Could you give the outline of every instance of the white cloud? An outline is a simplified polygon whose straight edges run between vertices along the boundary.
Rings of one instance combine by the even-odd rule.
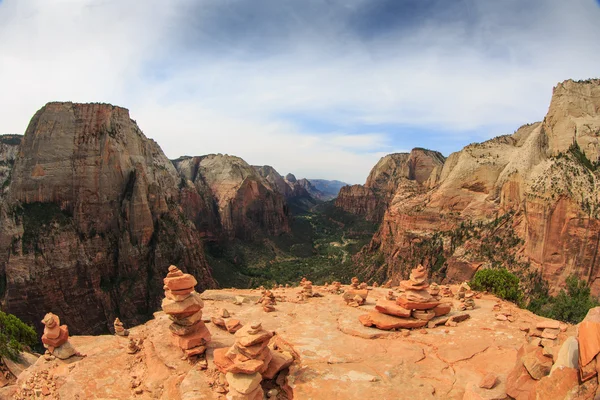
[[[420,132],[437,129],[454,133],[445,138],[447,148],[458,148],[467,142],[505,132],[497,130],[541,119],[548,106],[553,84],[568,78],[582,79],[598,75],[600,24],[600,8],[586,0],[539,2],[535,17],[514,11],[520,3],[472,2],[474,21],[471,27],[461,23],[438,25],[433,20],[410,31],[392,31],[373,40],[363,40],[348,27],[339,25],[339,15],[320,16],[318,29],[305,23],[283,49],[264,54],[257,48],[241,53],[217,48],[224,45],[206,33],[198,37],[198,49],[193,48],[194,36],[209,16],[198,7],[195,25],[187,25],[190,1],[135,1],[4,0],[0,5],[0,129],[4,133],[23,132],[33,113],[49,100],[106,101],[127,107],[146,134],[156,140],[171,159],[184,154],[228,153],[241,156],[253,164],[271,164],[282,173],[362,182],[381,155],[409,147],[408,142],[432,148],[441,146],[439,135],[402,139],[380,126],[417,127]],[[304,118],[333,127],[321,133]],[[181,45],[180,37],[188,35],[192,44]]]

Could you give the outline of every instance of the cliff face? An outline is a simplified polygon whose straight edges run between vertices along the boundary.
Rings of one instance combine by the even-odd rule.
[[[202,215],[207,214],[212,218],[215,209],[222,235],[227,238],[251,239],[261,234],[276,235],[289,232],[289,220],[287,207],[283,196],[251,166],[239,157],[218,154],[199,157],[178,159],[174,161],[174,165],[185,180],[196,187],[202,198],[206,199],[209,193],[214,201],[214,209],[209,203],[198,219],[202,219]]]
[[[401,188],[408,193],[416,193],[428,186],[432,173],[436,174],[441,170],[445,159],[439,152],[417,148],[408,153],[397,153],[388,155],[382,158],[371,171],[364,185],[355,185],[342,187],[334,204],[338,207],[353,214],[365,216],[368,221],[382,221],[385,212],[397,191]]]
[[[104,104],[49,103],[34,115],[23,138],[12,172],[11,182],[0,212],[0,278],[4,284],[1,292],[3,309],[37,325],[46,311],[60,312],[73,333],[105,333],[116,316],[131,324],[144,322],[158,308],[163,277],[172,262],[198,277],[198,289],[213,287],[215,283],[204,257],[200,236],[192,223],[186,219],[178,205],[180,176],[156,143],[146,138],[125,109]]]
[[[293,174],[288,174],[285,178],[278,173],[272,166],[254,166],[260,176],[264,178],[273,190],[281,194],[285,199],[291,213],[302,213],[306,212],[319,203],[311,194],[304,185],[305,179],[297,180]]]
[[[512,135],[502,136],[480,144],[473,144],[449,156],[439,174],[425,183],[434,189],[408,197],[398,189],[386,213],[381,227],[364,255],[380,252],[386,258],[383,268],[388,276],[399,280],[415,262],[424,262],[448,280],[469,279],[477,269],[487,265],[504,265],[510,268],[540,272],[555,291],[571,273],[590,280],[594,293],[600,293],[598,247],[600,236],[598,185],[600,175],[596,164],[598,139],[600,135],[600,80],[581,82],[566,81],[555,88],[549,112],[543,122],[524,126]],[[365,269],[374,271],[374,266],[365,264]]]
[[[0,135],[0,202],[1,202],[7,189],[10,184],[11,178],[11,173],[18,151],[22,139],[22,135]]]

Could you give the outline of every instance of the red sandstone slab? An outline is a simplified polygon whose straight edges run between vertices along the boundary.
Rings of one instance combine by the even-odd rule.
[[[237,362],[231,365],[227,368],[227,372],[235,373],[250,374],[257,372],[263,368],[265,362],[258,360],[251,360],[253,359],[243,362]]]
[[[286,368],[290,366],[294,360],[293,356],[288,353],[284,353],[277,351],[272,351],[272,359],[263,375],[263,379],[273,379],[277,373]]]
[[[410,317],[411,311],[400,306],[395,303],[395,301],[385,300],[379,300],[375,307],[376,310],[382,313],[395,316],[406,318]]]
[[[376,311],[373,311],[369,313],[359,316],[359,321],[365,326],[375,326],[380,329],[384,330],[388,330],[402,328],[412,329],[413,328],[420,328],[426,325],[427,321],[410,318],[400,318],[380,313]]]
[[[227,348],[219,348],[214,350],[213,357],[214,357],[213,361],[215,365],[220,372],[226,373],[228,368],[233,365],[232,360],[226,356],[229,349]]]
[[[200,322],[198,331],[190,335],[182,336],[176,336],[176,340],[177,344],[181,349],[186,350],[192,349],[192,348],[205,345],[207,343],[211,340],[211,335],[204,323]]]
[[[451,311],[452,307],[453,306],[449,303],[442,303],[432,309],[434,312],[436,317],[438,316],[442,316],[447,314]]]
[[[432,309],[440,305],[440,302],[413,302],[406,299],[405,297],[399,296],[396,301],[396,303],[406,309],[415,310],[427,310]]]
[[[168,289],[172,291],[185,290],[190,288],[194,288],[197,284],[196,280],[193,275],[188,274],[184,274],[180,276],[169,278],[164,278],[163,282]]]
[[[62,325],[61,327],[60,325],[60,333],[58,337],[53,339],[54,338],[50,338],[43,336],[42,337],[42,342],[47,345],[54,347],[58,347],[67,342],[69,337],[68,327],[66,325]]]

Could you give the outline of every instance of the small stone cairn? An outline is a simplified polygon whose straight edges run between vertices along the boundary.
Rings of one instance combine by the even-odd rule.
[[[211,317],[211,322],[216,326],[227,331],[232,334],[238,331],[242,326],[240,319],[231,318],[231,315],[227,309],[223,308],[219,312],[219,317]]]
[[[387,299],[382,299],[377,302],[374,311],[359,317],[360,322],[366,326],[374,326],[386,330],[402,328],[421,328],[428,324],[428,322],[434,318],[448,314],[451,310],[451,304],[447,303],[441,303],[427,291],[431,287],[427,281],[427,270],[420,264],[417,268],[413,269],[410,275],[410,279],[401,282],[400,286],[405,292],[398,296],[396,300],[391,300],[393,297],[393,292],[388,293]],[[434,288],[434,292],[438,289]]]
[[[276,300],[274,294],[269,290],[264,290],[261,297],[257,302],[257,304],[261,304],[264,311],[267,312],[272,312],[276,310],[275,306],[276,304]]]
[[[114,321],[113,325],[115,333],[115,335],[120,336],[128,336],[129,334],[129,330],[124,328],[124,324],[122,323],[118,317]]]
[[[352,277],[350,288],[343,293],[343,298],[347,305],[354,307],[358,307],[364,304],[368,295],[368,291],[366,282],[361,284],[357,277]]]
[[[42,342],[49,354],[62,360],[67,359],[72,356],[83,356],[74,349],[68,340],[69,337],[69,333],[67,325],[60,325],[60,320],[58,316],[52,313],[47,313],[41,322],[45,325],[42,337]]]
[[[226,399],[235,400],[263,400],[264,392],[261,386],[262,379],[272,379],[282,370],[290,365],[294,359],[290,353],[272,350],[268,345],[273,336],[272,332],[264,330],[260,322],[253,322],[235,333],[235,342],[232,347],[216,349],[214,353],[214,364],[225,376],[230,389]]]
[[[189,274],[185,274],[175,266],[169,266],[169,271],[164,280],[165,297],[162,302],[162,309],[170,318],[173,321],[169,328],[175,340],[176,345],[183,350],[186,357],[198,356],[202,354],[206,351],[206,345],[211,339],[211,334],[202,320],[202,309],[204,305],[200,295],[193,289],[197,283],[195,278]]]

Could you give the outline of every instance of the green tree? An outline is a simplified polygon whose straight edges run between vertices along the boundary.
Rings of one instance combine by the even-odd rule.
[[[511,273],[505,268],[493,268],[491,269],[485,269],[477,271],[470,283],[471,288],[480,291],[488,291],[503,299],[515,302],[519,302],[522,297],[522,293],[519,287],[519,278],[515,275]]]
[[[591,295],[590,288],[585,280],[580,280],[575,276],[571,275],[566,280],[566,293],[563,288],[556,297],[551,302],[551,306],[546,316],[555,319],[575,324],[581,322],[585,317],[587,313],[590,309],[599,305],[598,300]]]
[[[0,310],[0,356],[4,356],[14,360],[18,358],[20,352],[27,346],[31,347],[38,343],[37,335],[34,329],[30,326],[26,324],[14,315],[5,313]]]

